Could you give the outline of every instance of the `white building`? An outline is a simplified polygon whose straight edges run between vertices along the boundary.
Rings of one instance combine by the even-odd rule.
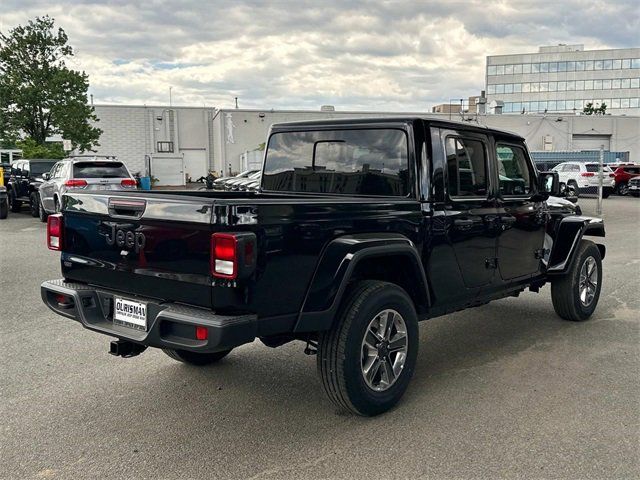
[[[624,114],[640,115],[640,48],[633,48],[602,50],[584,50],[584,45],[560,45],[548,47],[540,47],[538,52],[509,55],[488,56],[486,64],[486,91],[489,108],[502,106],[502,112],[493,111],[492,113],[549,112],[581,112],[589,101],[596,107],[606,103],[606,111],[615,115]]]
[[[361,112],[282,110],[220,109],[193,107],[97,105],[95,109],[99,120],[98,126],[103,130],[97,154],[115,155],[126,163],[132,172],[150,173],[159,180],[160,185],[183,185],[188,178],[195,180],[210,170],[218,173],[238,172],[261,161],[261,146],[265,141],[270,126],[274,123],[325,118],[345,118],[383,116],[419,116],[461,120],[459,115],[418,112]],[[594,116],[563,114],[528,114],[524,115],[466,115],[465,119],[485,125],[513,131],[525,137],[531,151],[572,151],[597,149],[602,145],[609,151],[629,152],[631,160],[640,162],[640,116]]]

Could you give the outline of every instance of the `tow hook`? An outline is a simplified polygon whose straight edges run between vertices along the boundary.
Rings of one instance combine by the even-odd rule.
[[[145,351],[147,347],[143,345],[136,343],[124,340],[115,340],[110,342],[110,349],[109,354],[116,356],[120,356],[124,358],[128,358],[136,356],[140,354]]]

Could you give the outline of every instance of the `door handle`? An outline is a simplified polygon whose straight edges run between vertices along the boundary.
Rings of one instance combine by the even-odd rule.
[[[469,227],[473,225],[473,220],[465,219],[454,219],[453,224],[458,227]]]

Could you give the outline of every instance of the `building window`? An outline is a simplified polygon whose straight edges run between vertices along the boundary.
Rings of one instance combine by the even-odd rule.
[[[622,62],[622,69],[628,69],[631,67],[631,63],[630,59],[622,59],[621,64]]]
[[[174,142],[166,141],[158,141],[157,144],[157,152],[160,153],[174,153]]]
[[[612,67],[614,70],[618,70],[622,68],[622,60],[618,59],[617,60],[613,60]]]
[[[530,74],[531,72],[531,64],[523,64],[522,71],[523,74]]]
[[[584,70],[589,71],[594,70],[594,61],[586,61],[584,62],[585,66]]]
[[[640,58],[634,58],[636,59],[631,59],[631,68],[637,69],[635,68],[640,68]]]

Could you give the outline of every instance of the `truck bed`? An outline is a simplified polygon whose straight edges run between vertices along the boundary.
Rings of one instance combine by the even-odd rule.
[[[73,193],[66,195],[64,201],[64,247],[61,260],[64,278],[112,290],[126,289],[128,294],[149,297],[165,302],[177,302],[227,313],[260,313],[261,317],[281,317],[292,323],[304,300],[304,295],[313,276],[322,250],[330,240],[339,236],[376,232],[399,232],[418,244],[422,215],[419,202],[411,199],[326,195],[193,191],[154,191],[150,192]],[[213,232],[254,232],[257,238],[258,253],[255,277],[251,281],[233,288],[215,283],[210,272],[210,240]],[[122,229],[125,243],[127,233],[144,236],[144,245],[121,248],[107,241]]]

